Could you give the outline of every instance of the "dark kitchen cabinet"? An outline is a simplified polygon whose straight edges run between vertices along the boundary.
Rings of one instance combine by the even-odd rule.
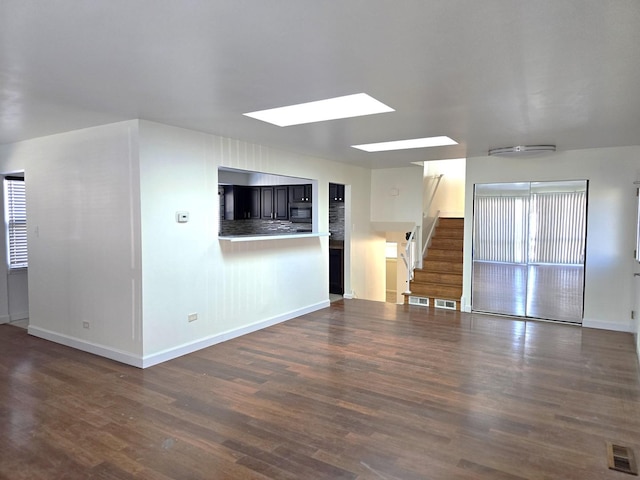
[[[288,214],[288,187],[283,186],[281,187],[274,187],[274,197],[275,203],[274,208],[275,218],[282,220],[287,220],[289,215]]]
[[[236,220],[245,218],[245,198],[243,194],[242,187],[238,186],[224,186],[225,208],[225,220]]]
[[[226,220],[234,220],[234,190],[233,186],[223,186],[224,207],[223,218]]]
[[[289,202],[293,203],[310,202],[312,201],[312,184],[305,184],[303,185],[295,185],[289,186]]]
[[[343,248],[333,248],[329,247],[329,293],[338,294],[342,295],[344,292],[344,283]]]
[[[267,219],[288,220],[288,186],[277,186],[275,187],[261,187],[261,218]]]
[[[228,220],[237,220],[255,218],[260,218],[260,188],[241,186],[236,185],[234,186],[224,186],[224,218]]]
[[[266,219],[273,219],[273,206],[274,202],[273,198],[274,194],[273,188],[269,187],[270,188],[261,187],[261,218]]]
[[[340,184],[329,183],[329,199],[330,203],[340,203],[344,202],[344,197],[345,185]]]
[[[261,192],[260,187],[250,187],[248,196],[249,214],[249,218],[256,218],[256,219],[261,217]]]

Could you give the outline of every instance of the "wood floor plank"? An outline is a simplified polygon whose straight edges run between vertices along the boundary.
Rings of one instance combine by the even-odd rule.
[[[640,451],[640,376],[633,338],[630,334],[402,305],[352,300],[332,303],[330,307],[145,370],[136,369],[27,335],[23,329],[0,325],[0,479],[263,479],[393,479],[618,480],[621,474],[607,468],[606,441],[617,441]]]

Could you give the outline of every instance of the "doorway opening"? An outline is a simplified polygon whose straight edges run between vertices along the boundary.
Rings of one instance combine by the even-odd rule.
[[[472,310],[477,311],[582,324],[584,299],[584,280],[588,181],[581,180],[558,182],[525,182],[475,185],[474,198],[473,264],[472,284]]]
[[[24,172],[19,172],[3,175],[1,202],[5,228],[4,232],[0,237],[1,249],[8,260],[1,262],[4,267],[0,268],[0,273],[6,280],[0,281],[0,323],[6,323],[27,329],[29,322],[28,278],[26,196]]]
[[[344,291],[345,235],[345,186],[341,184],[329,183],[329,230],[330,234],[329,241],[329,293],[340,298],[344,295]]]

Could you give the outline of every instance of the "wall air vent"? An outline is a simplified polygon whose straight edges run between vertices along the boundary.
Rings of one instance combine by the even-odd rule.
[[[608,465],[610,469],[615,470],[634,475],[638,475],[638,470],[633,451],[628,447],[621,445],[608,442],[607,443]]]
[[[429,303],[429,298],[412,296],[409,296],[409,301],[407,302],[411,305],[428,306],[429,306],[430,302]]]
[[[456,310],[456,302],[451,300],[437,299],[435,299],[435,307],[445,309]]]

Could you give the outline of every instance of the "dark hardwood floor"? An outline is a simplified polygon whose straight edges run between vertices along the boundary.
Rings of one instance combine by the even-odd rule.
[[[640,451],[640,388],[638,364],[632,335],[531,321],[527,322],[420,307],[354,300],[331,303],[331,307],[142,371],[27,335],[23,329],[0,325],[0,479],[477,479],[508,480],[527,479],[624,480],[630,476],[607,469],[606,441],[616,441]]]

